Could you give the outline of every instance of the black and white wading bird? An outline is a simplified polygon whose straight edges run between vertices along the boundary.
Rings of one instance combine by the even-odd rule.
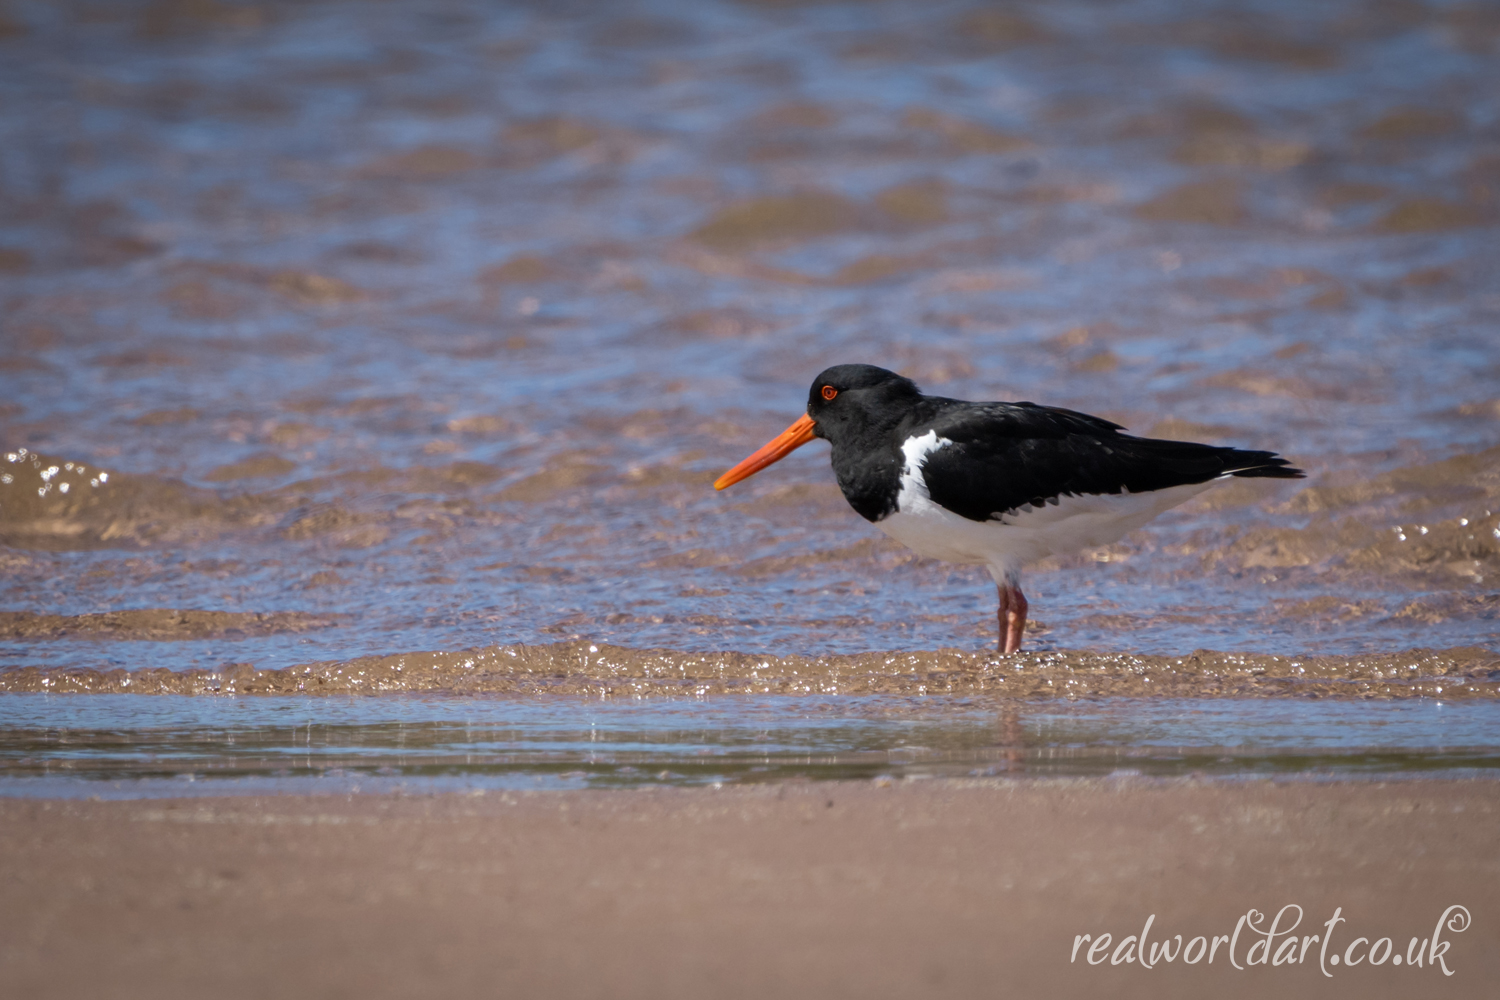
[[[1029,605],[1019,586],[1022,567],[1050,555],[1062,555],[1110,543],[1228,477],[1296,479],[1304,474],[1274,453],[1134,437],[1112,422],[1074,411],[1026,402],[971,402],[922,394],[911,380],[871,365],[851,364],[826,368],[811,385],[806,415],[715,481],[719,491],[754,474],[817,437],[830,441],[837,483],[854,510],[893,538],[925,557],[987,567],[999,590],[1000,652],[1019,650]]]

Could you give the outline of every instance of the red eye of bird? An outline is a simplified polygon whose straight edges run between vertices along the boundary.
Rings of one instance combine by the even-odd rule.
[[[833,400],[838,394],[838,390],[831,386],[826,385],[822,388],[821,393],[822,397],[826,400]]]

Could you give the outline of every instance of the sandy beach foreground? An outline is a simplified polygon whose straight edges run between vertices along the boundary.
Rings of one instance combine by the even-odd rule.
[[[0,995],[19,997],[751,997],[1082,996],[1482,997],[1500,980],[1500,861],[1494,851],[1500,788],[1495,782],[1404,781],[1391,784],[1113,781],[812,783],[721,789],[418,796],[232,797],[134,801],[0,800]],[[1251,907],[1280,922],[1268,954],[1248,925],[1209,960],[1126,964],[1149,916],[1148,947],[1231,934]],[[1433,927],[1455,904],[1473,914],[1467,931],[1442,930],[1441,962],[1431,963]],[[1369,967],[1368,954],[1387,936],[1404,963]],[[1337,910],[1331,949],[1301,939],[1323,933]],[[1351,969],[1330,954],[1367,959]]]

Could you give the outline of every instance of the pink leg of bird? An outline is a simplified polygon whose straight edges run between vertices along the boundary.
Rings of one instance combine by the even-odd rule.
[[[1019,586],[998,586],[999,600],[998,618],[1000,639],[999,644],[1001,652],[1007,654],[1019,651],[1025,626],[1028,609],[1028,603]]]

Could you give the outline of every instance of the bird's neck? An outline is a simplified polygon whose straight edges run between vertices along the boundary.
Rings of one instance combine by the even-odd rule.
[[[899,493],[903,463],[901,427],[910,422],[908,413],[886,414],[884,419],[871,419],[839,428],[838,432],[828,436],[832,447],[831,463],[841,490],[854,510],[871,522],[878,521],[896,511],[896,499]]]

